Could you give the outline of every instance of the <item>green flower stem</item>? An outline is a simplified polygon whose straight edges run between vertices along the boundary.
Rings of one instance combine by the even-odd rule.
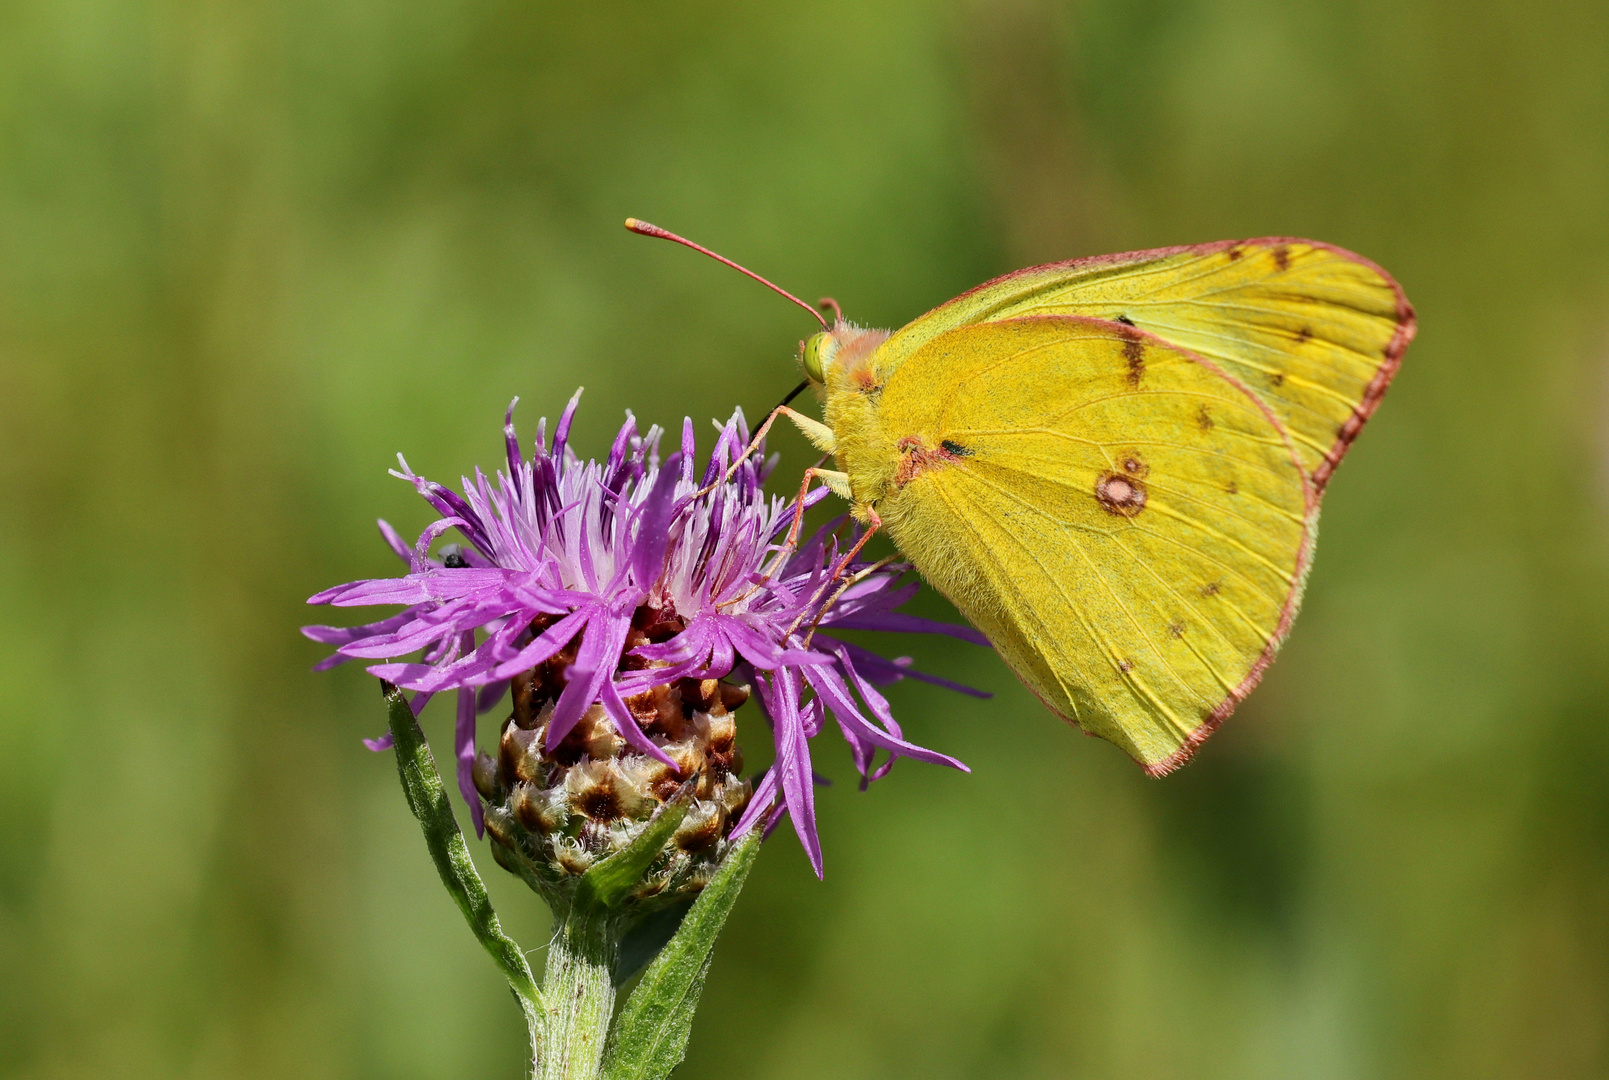
[[[693,1019],[711,962],[715,944],[762,845],[758,828],[734,845],[717,873],[692,906],[673,937],[650,964],[616,1019],[604,1067],[605,1080],[662,1080],[672,1074],[685,1055]]]
[[[421,825],[430,854],[444,884],[462,912],[472,931],[506,977],[524,1016],[534,1052],[542,1023],[543,994],[538,990],[522,949],[503,932],[456,822],[447,793],[425,739],[404,696],[397,689],[387,687],[388,718],[400,778],[408,804]]]
[[[738,842],[647,969],[611,1031],[621,939],[636,920],[624,905],[631,889],[686,815],[692,783],[659,811],[659,817],[632,844],[587,871],[568,906],[558,910],[542,988],[538,990],[522,949],[504,934],[456,822],[446,788],[406,699],[389,686],[386,693],[398,771],[410,809],[419,821],[438,873],[475,935],[506,977],[526,1020],[531,1048],[531,1080],[665,1080],[682,1060],[716,940],[760,848],[758,831]]]
[[[537,1052],[536,1080],[594,1080],[598,1076],[615,1001],[614,973],[619,951],[620,928],[612,914],[575,904],[558,918],[548,952],[543,986],[545,1002]]]

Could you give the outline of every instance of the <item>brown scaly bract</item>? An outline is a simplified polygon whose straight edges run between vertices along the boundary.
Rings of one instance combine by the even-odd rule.
[[[495,859],[551,902],[567,902],[584,871],[636,839],[656,811],[679,792],[686,777],[695,785],[691,806],[673,838],[632,893],[641,912],[691,897],[704,887],[730,846],[729,836],[752,793],[751,783],[740,775],[743,757],[736,743],[735,710],[749,698],[749,688],[711,679],[682,679],[628,699],[627,704],[649,738],[680,766],[680,776],[662,762],[631,748],[596,703],[551,754],[543,752],[546,728],[579,646],[573,646],[512,681],[513,710],[502,727],[496,759],[482,752],[474,771]],[[661,624],[647,608],[639,610],[627,649],[679,634],[681,619]]]

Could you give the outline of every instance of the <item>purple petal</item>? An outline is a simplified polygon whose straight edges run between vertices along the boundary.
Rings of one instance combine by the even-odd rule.
[[[632,654],[653,662],[682,662],[697,656],[706,655],[709,649],[709,638],[714,631],[712,618],[696,616],[681,633],[664,642],[644,645],[632,650]]]
[[[546,748],[550,753],[575,726],[597,698],[602,683],[610,677],[620,661],[625,639],[630,626],[630,614],[594,610],[575,661],[569,672],[569,680],[555,705],[547,730]]]
[[[619,430],[611,447],[605,472],[604,488],[617,492],[624,479],[624,468],[627,462],[627,449],[637,432],[635,419],[631,411],[627,410],[627,420]]]
[[[867,744],[900,756],[951,767],[964,772],[970,771],[966,765],[953,757],[918,746],[884,730],[867,720],[848,693],[847,688],[836,672],[829,669],[812,669],[806,673],[806,680],[831,710],[835,719],[852,743],[862,739]],[[858,688],[874,712],[880,711],[868,693],[875,694],[869,687],[861,684]],[[875,700],[886,709],[886,705],[878,695]]]
[[[509,687],[509,680],[501,680],[481,685],[477,698],[476,711],[478,715],[483,715],[495,707]]]
[[[433,542],[443,533],[452,528],[466,525],[465,521],[458,517],[446,517],[430,524],[421,534],[413,550],[410,562],[415,572],[422,572],[433,565],[428,558],[428,551]]]
[[[820,626],[848,630],[866,630],[892,632],[942,634],[987,647],[991,644],[983,634],[972,627],[929,619],[899,612],[885,612],[873,614],[851,614],[838,616],[834,607],[823,617]]]
[[[478,517],[461,497],[442,485],[414,474],[400,453],[398,459],[402,471],[393,470],[392,474],[413,484],[417,492],[444,517],[457,517],[463,519],[460,530],[468,540],[489,557],[494,552],[486,537],[484,528]]]
[[[640,752],[656,759],[669,766],[679,775],[680,767],[659,747],[651,741],[643,731],[611,680],[603,679],[600,688],[602,704],[619,732],[628,744]]]
[[[308,604],[331,604],[335,606],[358,606],[399,604],[410,605],[432,600],[455,599],[482,590],[502,586],[507,580],[510,572],[500,569],[480,570],[464,568],[454,570],[434,569],[397,578],[365,579],[334,587],[309,598]]]
[[[644,505],[637,527],[637,536],[633,554],[633,568],[636,582],[642,589],[649,589],[659,580],[670,541],[670,528],[676,508],[674,492],[679,476],[682,456],[674,453],[662,466]]]
[[[378,519],[377,524],[382,537],[391,549],[402,559],[405,564],[411,564],[411,549],[389,523],[384,519]]]
[[[592,611],[587,609],[574,612],[553,625],[517,653],[513,658],[499,664],[490,672],[495,680],[506,680],[543,662],[559,652],[586,626]]]
[[[778,785],[777,772],[776,768],[771,768],[758,778],[753,794],[738,822],[730,834],[730,839],[734,841],[742,838],[756,823],[770,815],[772,804],[776,797]],[[766,824],[767,834],[775,822],[775,818]]]
[[[516,395],[511,401],[505,414],[504,429],[506,455],[510,481],[516,491],[518,492],[522,461],[516,431],[513,420],[514,411],[519,399]]]
[[[415,617],[412,611],[404,611],[380,621],[355,627],[346,628],[318,625],[303,626],[300,631],[307,637],[322,644],[339,645],[391,633]]]
[[[456,638],[437,663],[375,665],[365,670],[399,686],[425,693],[430,693],[470,686],[477,686],[497,680],[490,670],[504,655],[494,637],[466,656],[459,658]]]
[[[776,761],[773,767],[778,774],[783,794],[796,832],[818,877],[822,877],[822,858],[814,811],[814,788],[805,718],[800,714],[798,677],[792,669],[783,668],[776,671],[769,688],[764,680],[758,680],[775,724]]]
[[[584,388],[578,388],[568,403],[561,416],[555,431],[552,450],[552,456],[562,460],[564,450],[567,444],[573,418]]]
[[[769,538],[773,539],[787,530],[792,524],[794,518],[799,509],[799,503],[795,500],[787,511],[778,517],[774,523]],[[807,511],[828,497],[831,493],[830,489],[823,487],[812,489],[803,500],[803,509]]]
[[[405,689],[416,689],[413,682],[438,670],[434,665],[422,663],[394,663],[388,664],[370,665],[364,669],[367,673]]]
[[[890,660],[853,643],[838,640],[823,635],[816,638],[815,643],[818,647],[836,646],[845,649],[859,673],[870,681],[885,684],[909,678],[938,686],[973,697],[986,700],[994,697],[991,693],[916,670],[907,663],[900,660]]]
[[[473,782],[472,770],[476,754],[476,690],[467,688],[458,690],[457,713],[455,732],[455,746],[457,761],[457,777],[461,795],[470,809],[478,837],[484,838],[484,813],[478,792]]]
[[[719,434],[700,484],[701,487],[711,484],[722,472],[730,454],[736,453],[736,436],[731,424],[723,426],[716,422],[715,426]]]

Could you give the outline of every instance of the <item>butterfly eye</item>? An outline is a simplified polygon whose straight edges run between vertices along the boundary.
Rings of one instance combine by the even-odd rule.
[[[805,375],[812,381],[819,384],[824,382],[824,368],[836,350],[836,345],[830,333],[822,332],[814,335],[804,342],[801,353],[801,362]]]

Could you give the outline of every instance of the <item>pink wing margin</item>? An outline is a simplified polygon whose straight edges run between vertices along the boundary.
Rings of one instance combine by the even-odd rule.
[[[1265,648],[1243,679],[1198,727],[1192,731],[1181,746],[1164,760],[1141,767],[1150,776],[1159,778],[1183,766],[1257,685],[1274,659],[1287,636],[1299,608],[1312,562],[1317,519],[1323,488],[1302,468],[1293,442],[1285,426],[1260,397],[1241,381],[1204,357],[1152,335],[1113,322],[1112,325],[1150,339],[1187,356],[1238,389],[1256,404],[1283,438],[1292,460],[1303,479],[1304,519],[1302,538],[1297,554],[1292,585],[1284,600],[1274,632]]]

